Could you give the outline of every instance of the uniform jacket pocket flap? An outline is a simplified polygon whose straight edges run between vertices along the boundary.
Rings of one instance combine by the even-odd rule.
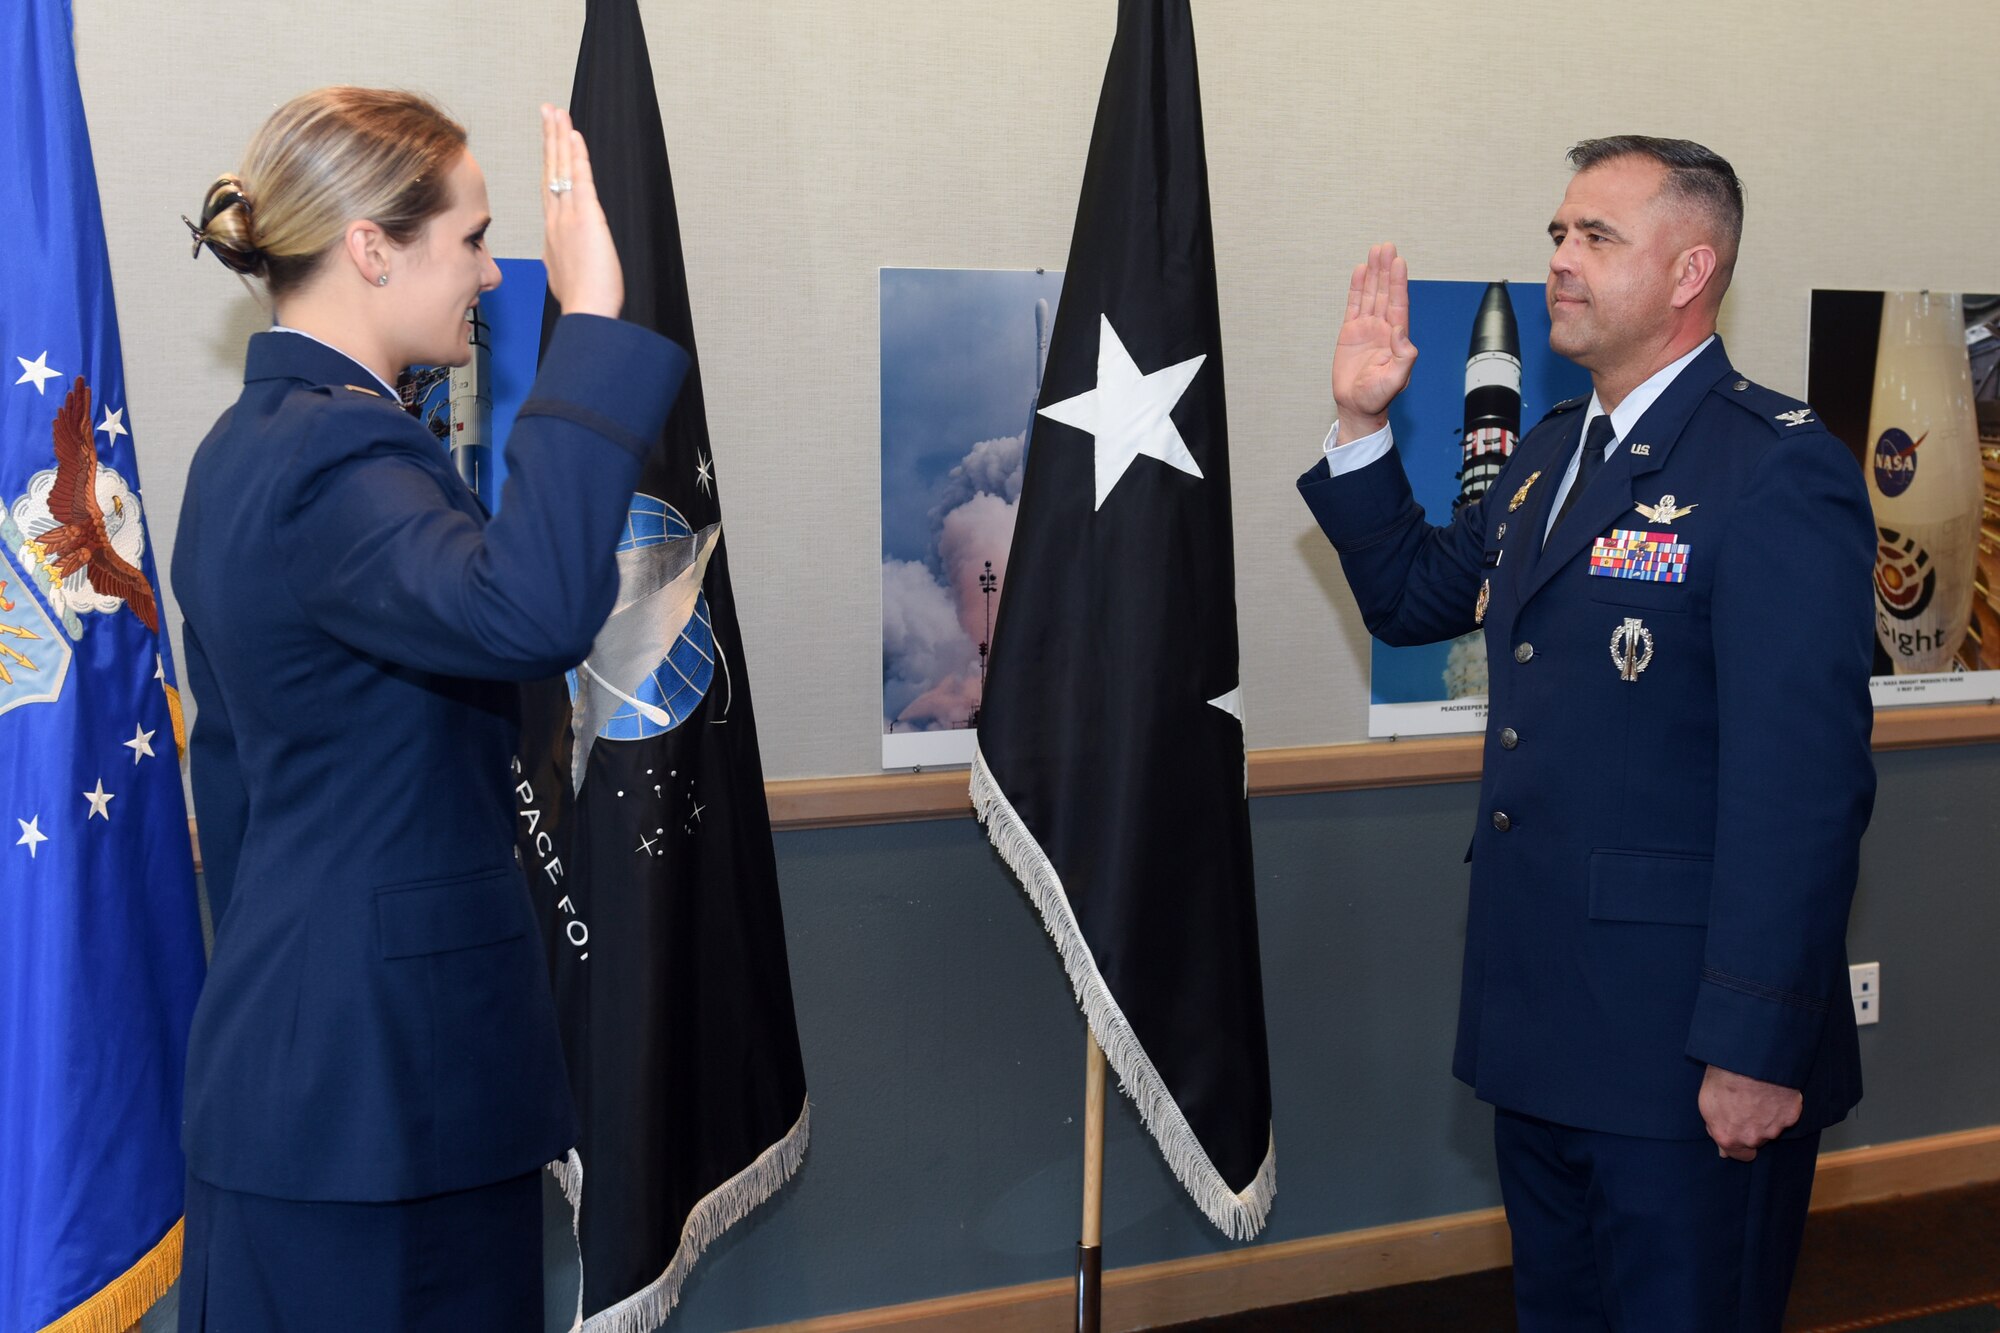
[[[1711,858],[1647,852],[1596,851],[1591,854],[1589,885],[1589,914],[1592,919],[1682,925],[1706,926],[1708,919],[1713,867]]]
[[[382,956],[391,959],[438,953],[480,946],[518,937],[527,931],[524,916],[515,900],[519,890],[512,871],[382,891],[376,897]]]
[[[1599,576],[1590,578],[1586,594],[1595,602],[1636,609],[1645,612],[1670,612],[1685,613],[1697,610],[1701,595],[1698,589],[1685,582],[1659,582],[1640,579]]]

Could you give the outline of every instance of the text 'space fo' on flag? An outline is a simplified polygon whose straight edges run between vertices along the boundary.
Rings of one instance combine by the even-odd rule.
[[[1263,1227],[1276,1185],[1246,790],[1222,357],[1194,41],[1187,0],[1123,0],[1092,138],[1026,472],[980,718],[973,803],[1052,934],[1092,1031],[1177,1176],[1214,1225],[1241,1240]]]
[[[18,0],[0,9],[0,169],[17,194],[0,254],[0,1333],[68,1333],[133,1325],[180,1271],[184,1167],[179,1141],[186,1034],[203,973],[203,949],[178,755],[182,733],[135,455],[95,170],[76,72],[69,5],[63,0]]]
[[[529,692],[519,787],[519,846],[536,888],[582,1135],[575,1155],[556,1169],[578,1211],[586,1333],[636,1333],[664,1322],[703,1248],[780,1188],[802,1162],[810,1125],[751,693],[737,620],[672,184],[651,64],[636,0],[588,0],[571,106],[625,272],[624,318],[663,333],[693,358],[677,402],[642,472],[618,555],[621,593],[587,660],[563,682]],[[544,334],[561,313],[550,299]]]

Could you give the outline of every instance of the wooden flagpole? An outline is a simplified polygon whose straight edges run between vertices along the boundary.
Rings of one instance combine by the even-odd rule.
[[[1087,1031],[1087,1053],[1083,1203],[1081,1238],[1078,1251],[1076,1333],[1100,1333],[1101,1321],[1102,1271],[1101,1241],[1106,1059],[1095,1037]]]

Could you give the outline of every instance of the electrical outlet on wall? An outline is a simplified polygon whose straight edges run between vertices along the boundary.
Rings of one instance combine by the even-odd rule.
[[[1875,962],[1850,965],[1850,988],[1856,1023],[1861,1026],[1879,1022],[1880,998],[1880,964]]]

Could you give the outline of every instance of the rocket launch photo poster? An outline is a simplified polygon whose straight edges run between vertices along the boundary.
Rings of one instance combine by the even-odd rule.
[[[1876,654],[1871,690],[1876,707],[2000,699],[2000,296],[1945,292],[1815,290],[1811,301],[1807,399],[1830,430],[1850,447],[1864,473],[1878,533],[1875,570]]]
[[[987,654],[1004,584],[1029,435],[1062,281],[1061,271],[885,268],[880,273],[882,557],[883,627],[882,765],[885,769],[969,764],[973,757]]]
[[[1421,351],[1409,385],[1389,411],[1392,433],[1415,496],[1432,524],[1448,523],[1455,509],[1480,498],[1520,438],[1556,403],[1591,391],[1587,372],[1549,349],[1543,279],[1537,277],[1519,282],[1411,281],[1411,339]],[[1371,685],[1368,734],[1372,738],[1482,731],[1486,721],[1486,669],[1483,638],[1477,633],[1452,642],[1403,648],[1371,642]]]

